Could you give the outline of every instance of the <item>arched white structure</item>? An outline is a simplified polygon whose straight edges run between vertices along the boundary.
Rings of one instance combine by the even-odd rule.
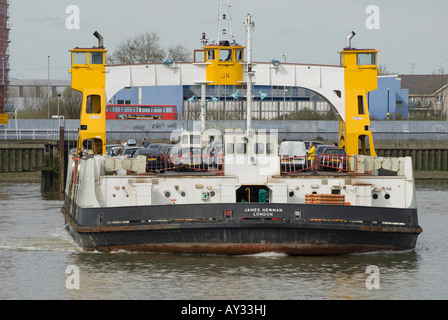
[[[252,63],[252,70],[255,71],[254,81],[254,85],[274,86],[293,86],[300,87],[314,91],[324,97],[335,109],[343,121],[345,121],[345,101],[344,78],[344,68],[339,66],[294,64],[289,63],[276,66],[270,63]],[[128,87],[149,86],[196,85],[206,83],[206,63],[176,63],[169,66],[164,64],[112,65],[114,66],[107,66],[106,77],[106,101],[109,101],[120,89]],[[247,82],[247,75],[245,74],[244,82]]]

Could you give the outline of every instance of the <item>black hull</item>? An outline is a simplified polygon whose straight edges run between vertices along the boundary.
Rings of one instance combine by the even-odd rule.
[[[173,205],[111,208],[83,208],[75,206],[68,210],[64,206],[63,211],[69,231],[83,249],[107,252],[120,250],[154,252],[224,254],[253,254],[265,252],[277,252],[292,255],[330,255],[389,250],[409,250],[415,248],[418,235],[423,230],[418,226],[416,209],[380,208],[330,205],[300,204],[267,204],[238,203],[228,204]]]

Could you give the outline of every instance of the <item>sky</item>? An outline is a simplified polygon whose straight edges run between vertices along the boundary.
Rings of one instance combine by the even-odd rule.
[[[240,45],[246,45],[246,35],[244,21],[248,13],[252,14],[255,25],[253,37],[253,62],[262,62],[286,58],[286,62],[339,65],[338,52],[345,47],[347,35],[353,30],[356,34],[352,41],[352,47],[379,49],[378,64],[384,66],[389,72],[399,74],[428,74],[441,72],[448,73],[448,1],[444,0],[367,0],[230,0],[233,37]],[[147,32],[155,32],[160,36],[162,48],[181,44],[191,51],[201,48],[200,37],[204,31],[210,40],[216,39],[219,0],[69,0],[10,0],[9,14],[10,18],[10,78],[21,79],[48,79],[48,65],[50,65],[50,79],[69,80],[70,57],[69,50],[75,47],[93,47],[98,43],[93,34],[96,30],[103,36],[105,49],[114,52],[119,44],[129,38]]]

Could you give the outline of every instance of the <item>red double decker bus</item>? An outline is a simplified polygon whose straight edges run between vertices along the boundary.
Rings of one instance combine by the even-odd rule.
[[[106,119],[109,120],[177,120],[178,118],[177,107],[174,105],[138,105],[110,104],[106,106]]]

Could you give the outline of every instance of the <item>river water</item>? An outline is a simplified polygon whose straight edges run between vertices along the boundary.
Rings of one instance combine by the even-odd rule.
[[[64,222],[60,209],[63,202],[42,198],[39,183],[0,183],[0,299],[45,300],[49,299],[80,300],[90,299],[225,300],[233,299],[242,300],[352,299],[359,300],[448,299],[448,245],[448,181],[417,182],[417,194],[419,213],[419,223],[424,231],[419,237],[416,249],[408,252],[380,252],[369,254],[315,257],[292,257],[273,253],[243,256],[181,255],[121,252],[109,254],[94,252],[84,252],[78,248],[64,228]]]

